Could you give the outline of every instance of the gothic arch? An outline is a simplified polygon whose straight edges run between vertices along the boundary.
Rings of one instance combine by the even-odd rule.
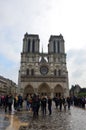
[[[43,83],[38,87],[38,94],[41,95],[45,95],[46,96],[51,95],[50,87],[47,85],[49,84]]]
[[[30,95],[34,93],[34,90],[32,86],[31,85],[27,85],[24,90],[24,96],[26,96],[27,94],[31,94]]]
[[[54,95],[57,96],[63,96],[63,87],[59,84],[55,86],[54,91]]]

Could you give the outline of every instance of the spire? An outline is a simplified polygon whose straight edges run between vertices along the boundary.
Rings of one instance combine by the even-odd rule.
[[[46,63],[46,60],[43,55],[43,44],[42,47],[42,52],[41,61],[39,62],[43,63]]]

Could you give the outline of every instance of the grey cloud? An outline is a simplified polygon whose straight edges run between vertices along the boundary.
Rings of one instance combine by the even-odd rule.
[[[78,65],[82,64],[82,66],[85,62],[86,64],[86,50],[84,49],[77,49],[79,50],[75,49],[76,50],[72,49],[74,50],[70,50],[66,53],[68,53],[68,61],[72,59],[73,57],[74,64]]]
[[[82,49],[78,50],[69,50],[67,53],[67,61],[69,73],[70,86],[72,84],[79,83],[77,84],[81,84],[84,85],[80,87],[84,87],[83,86],[85,87],[86,82],[85,84],[86,70],[86,51],[84,48],[83,50]]]
[[[15,65],[8,67],[10,68],[7,68],[0,63],[0,75],[5,76],[3,77],[8,78],[12,80],[16,83],[18,83],[18,76],[19,64],[13,64]]]
[[[42,43],[44,48],[45,48],[44,52],[46,50],[49,38],[51,34],[56,34],[61,31],[62,34],[64,34],[65,41],[69,43],[66,45],[72,47],[71,42],[75,42],[75,39],[77,42],[80,40],[78,37],[81,36],[81,40],[79,43],[82,44],[82,38],[84,43],[85,35],[86,34],[85,31],[82,37],[81,35],[81,32],[79,32],[80,35],[79,36],[77,36],[77,31],[78,29],[76,28],[75,32],[74,34],[74,29],[72,26],[76,27],[75,22],[70,23],[72,19],[76,19],[76,23],[77,21],[76,17],[72,16],[72,6],[70,10],[70,2],[67,4],[69,5],[68,8],[70,13],[67,12],[66,7],[66,3],[61,1],[62,0],[0,0],[0,46],[0,51],[6,58],[11,60],[14,61],[15,65],[14,65],[16,68],[16,63],[18,63],[19,65],[20,59],[20,53],[22,49],[22,41],[24,34],[27,30],[28,33],[35,33],[39,34],[40,42],[42,46]],[[86,50],[69,50],[67,53],[67,62],[69,73],[70,83],[75,83],[77,79],[77,81],[81,81],[81,77],[84,82],[86,75],[85,73],[86,71],[85,67],[86,63]],[[77,48],[77,43],[76,45],[73,44],[73,47]],[[81,27],[80,28],[81,31],[81,28],[83,27],[77,24],[77,27]],[[65,7],[63,11],[63,9],[64,5]],[[77,20],[80,22],[82,22],[78,20],[80,19]],[[82,19],[83,21],[85,20],[83,19]],[[83,26],[84,28],[86,27],[84,26]],[[73,5],[72,1],[71,2]],[[4,68],[3,71],[5,70]],[[69,18],[70,16],[70,20]],[[72,33],[73,31],[73,35]]]

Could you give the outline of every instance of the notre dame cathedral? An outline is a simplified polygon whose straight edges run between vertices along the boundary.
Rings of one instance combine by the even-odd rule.
[[[68,74],[66,62],[66,57],[64,40],[63,36],[61,34],[59,35],[51,35],[49,39],[48,48],[48,52],[46,53],[42,52],[38,51],[40,50],[40,42],[39,35],[34,34],[30,34],[26,33],[24,36],[23,41],[23,48],[21,54],[21,63],[20,67],[18,80],[19,92],[24,96],[27,94],[31,94],[35,93],[40,95],[44,95],[48,96],[49,95],[53,97],[54,96],[69,96],[69,89],[68,78]]]

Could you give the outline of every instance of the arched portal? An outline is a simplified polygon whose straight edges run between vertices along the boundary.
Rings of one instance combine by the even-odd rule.
[[[42,95],[47,96],[51,95],[51,92],[49,86],[45,83],[43,83],[39,86],[38,90],[38,94],[44,96]]]
[[[31,85],[27,85],[24,90],[24,97],[29,94],[30,95],[34,94],[34,90],[32,86]]]
[[[57,85],[54,89],[54,95],[57,96],[63,96],[63,89],[61,85]]]

